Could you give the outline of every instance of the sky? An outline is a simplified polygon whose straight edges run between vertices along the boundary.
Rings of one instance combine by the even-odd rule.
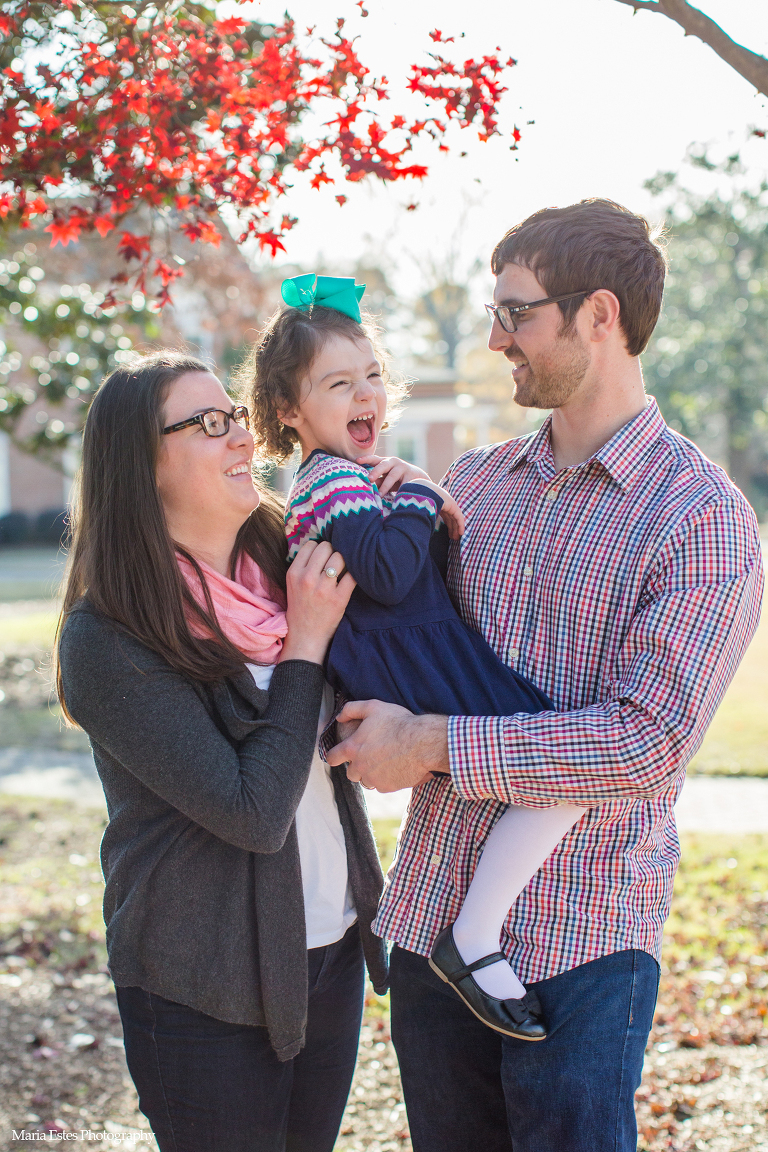
[[[402,95],[409,64],[428,61],[429,32],[437,26],[446,36],[463,34],[457,58],[500,50],[519,61],[510,72],[501,111],[502,137],[482,145],[472,130],[454,133],[449,157],[428,146],[419,153],[431,170],[424,182],[403,181],[386,187],[375,183],[314,191],[298,182],[285,205],[300,221],[286,240],[287,258],[307,267],[320,260],[337,267],[367,256],[385,256],[397,288],[412,295],[430,261],[440,264],[454,250],[459,274],[479,259],[486,268],[491,249],[507,228],[541,206],[568,204],[588,196],[606,196],[657,219],[661,209],[641,185],[659,170],[678,170],[690,143],[705,144],[720,157],[740,148],[756,181],[768,172],[768,140],[747,139],[750,126],[768,127],[768,102],[708,48],[662,15],[633,11],[615,0],[494,0],[471,4],[460,0],[365,0],[369,15],[365,19],[351,0],[260,0],[246,4],[225,0],[221,13],[240,9],[263,20],[280,20],[286,7],[299,26],[314,24],[319,34],[331,34],[337,16],[347,17],[347,32],[358,36],[358,53],[376,76],[387,74],[393,95],[388,110],[417,112],[416,98]],[[736,40],[760,54],[768,54],[768,4],[763,0],[701,0],[701,7]],[[508,134],[515,125],[524,133],[517,152],[510,152]],[[482,274],[474,290],[486,297],[490,287],[490,275]],[[343,208],[334,201],[339,191],[350,198]]]

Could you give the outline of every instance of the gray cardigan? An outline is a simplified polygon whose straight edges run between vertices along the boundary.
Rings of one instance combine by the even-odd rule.
[[[117,986],[137,986],[230,1023],[266,1026],[278,1059],[292,1059],[303,1045],[307,1010],[307,950],[300,864],[294,816],[308,779],[323,688],[322,667],[295,659],[276,666],[269,692],[257,688],[249,672],[208,686],[183,677],[161,657],[80,602],[63,628],[60,656],[65,698],[71,714],[89,735],[107,801],[109,820],[100,851],[106,883],[104,906],[110,971]],[[382,887],[382,874],[360,786],[348,781],[344,769],[333,769],[333,782],[347,848],[349,874],[368,970],[377,992],[386,989],[387,967],[383,943],[369,931]]]

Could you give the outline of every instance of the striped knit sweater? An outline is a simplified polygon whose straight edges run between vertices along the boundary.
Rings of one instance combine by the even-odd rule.
[[[301,544],[308,540],[328,540],[343,556],[347,567],[363,590],[381,604],[397,604],[407,595],[428,557],[430,541],[442,501],[433,490],[414,481],[403,485],[395,495],[382,497],[369,478],[367,469],[353,462],[315,450],[299,468],[288,497],[285,519],[290,561],[294,558]]]

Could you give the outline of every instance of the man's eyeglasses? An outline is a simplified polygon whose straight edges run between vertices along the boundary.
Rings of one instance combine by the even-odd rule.
[[[504,330],[509,333],[514,333],[518,330],[517,317],[534,308],[538,308],[552,303],[556,303],[582,296],[587,297],[592,291],[582,291],[546,298],[517,306],[486,304],[485,308],[492,322],[497,319]]]
[[[238,405],[229,413],[214,408],[200,413],[186,420],[167,427],[163,429],[163,435],[168,434],[196,424],[200,425],[207,436],[214,437],[224,436],[228,433],[231,419],[249,430],[249,416],[247,408],[242,405]]]

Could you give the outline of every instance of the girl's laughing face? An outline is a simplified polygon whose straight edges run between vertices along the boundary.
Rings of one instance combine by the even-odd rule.
[[[387,397],[381,369],[369,340],[356,341],[344,336],[336,335],[330,337],[315,358],[300,386],[300,402],[296,409],[280,415],[283,423],[295,429],[301,441],[303,460],[315,449],[350,460],[373,452],[386,415]]]

